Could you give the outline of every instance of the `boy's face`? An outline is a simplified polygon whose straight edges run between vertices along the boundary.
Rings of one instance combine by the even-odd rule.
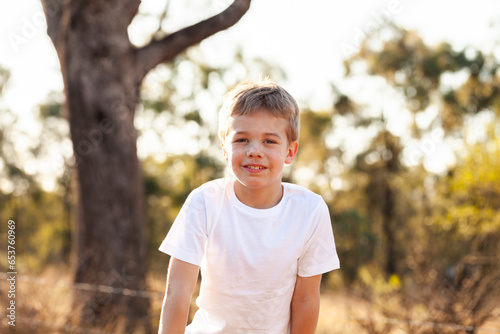
[[[229,121],[227,135],[222,145],[225,158],[228,162],[238,182],[235,186],[235,192],[238,187],[244,187],[246,191],[260,191],[281,192],[281,181],[284,164],[291,164],[297,152],[298,142],[289,143],[286,135],[287,123],[286,119],[274,117],[263,110],[252,115],[232,116]]]

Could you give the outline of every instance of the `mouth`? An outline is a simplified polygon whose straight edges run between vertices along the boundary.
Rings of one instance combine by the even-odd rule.
[[[266,169],[266,167],[261,165],[244,165],[243,167],[248,170],[252,172],[256,172],[261,171]]]

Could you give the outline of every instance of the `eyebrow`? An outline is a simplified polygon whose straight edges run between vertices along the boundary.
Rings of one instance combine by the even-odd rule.
[[[278,134],[280,133],[272,132],[267,132],[263,134],[266,136],[272,136],[280,138],[282,137]],[[246,131],[239,131],[235,132],[235,135],[246,135],[249,133]]]

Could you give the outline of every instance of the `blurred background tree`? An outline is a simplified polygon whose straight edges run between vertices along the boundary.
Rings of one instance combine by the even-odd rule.
[[[358,198],[356,202],[344,203],[341,211],[350,214],[339,214],[341,231],[351,232],[354,228],[345,225],[357,223],[359,229],[367,219],[369,234],[375,241],[373,256],[364,265],[372,263],[395,282],[404,282],[405,298],[415,297],[414,303],[423,303],[429,311],[428,315],[433,321],[465,324],[476,328],[492,316],[493,302],[500,294],[498,275],[499,254],[498,167],[498,140],[500,107],[498,85],[498,58],[471,49],[456,51],[447,42],[434,46],[426,45],[417,33],[390,25],[364,41],[359,52],[345,62],[347,77],[360,76],[376,79],[373,91],[364,93],[399,97],[401,104],[395,108],[386,103],[380,103],[380,115],[376,117],[376,108],[366,105],[356,109],[351,122],[355,127],[364,126],[371,132],[368,148],[357,156],[344,178],[353,182],[341,193],[344,198]],[[456,164],[436,174],[425,169],[427,155],[433,155],[438,149],[441,142],[454,143]],[[390,130],[386,121],[393,108],[392,117],[401,119]],[[351,280],[356,270],[361,274],[363,265],[352,268],[346,263]],[[474,120],[489,119],[486,125],[472,126]],[[420,142],[420,146],[404,147],[413,141]],[[342,95],[338,102],[345,104],[346,97]],[[344,251],[343,240],[339,240],[339,248]],[[422,293],[419,297],[412,296],[416,292]],[[405,124],[405,113],[410,121]],[[416,283],[419,289],[410,289]],[[359,232],[351,235],[359,238]],[[360,97],[349,97],[353,101]]]
[[[24,250],[27,255],[20,264],[23,268],[30,268],[38,273],[46,263],[68,262],[70,255],[70,198],[65,187],[59,192],[51,193],[44,191],[41,185],[43,181],[41,176],[33,172],[33,165],[35,161],[45,159],[45,151],[53,141],[47,140],[47,136],[61,138],[65,135],[48,127],[38,142],[30,140],[32,134],[25,132],[16,115],[8,109],[2,109],[0,127],[0,218],[5,221],[12,219],[27,222],[16,226],[17,234],[24,236],[16,241],[19,248]],[[9,81],[9,72],[0,66],[0,102],[4,89],[8,89]],[[16,150],[16,141],[38,143],[34,145],[28,145],[24,151],[20,152]],[[6,239],[1,241],[3,246]]]

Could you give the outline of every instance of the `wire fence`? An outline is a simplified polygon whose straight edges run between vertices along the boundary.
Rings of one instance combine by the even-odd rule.
[[[61,281],[49,280],[44,278],[22,275],[16,275],[16,281],[23,282],[27,282],[40,285],[63,286],[72,289],[84,291],[126,295],[126,296],[148,298],[159,299],[163,298],[163,293],[159,292],[155,292],[140,290],[135,290],[104,285],[99,285],[84,283],[78,283],[65,281]],[[9,275],[4,273],[0,273],[0,279],[7,279]]]
[[[113,294],[119,294],[128,296],[155,299],[162,299],[164,294],[161,292],[141,290],[135,290],[104,285],[99,285],[84,283],[76,283],[67,281],[51,280],[45,278],[22,275],[16,275],[16,281],[28,283],[36,285],[65,287],[69,289],[93,292],[97,292]],[[332,318],[332,321],[337,320],[359,322],[369,322],[375,324],[384,324],[401,325],[433,329],[470,332],[481,333],[500,333],[500,328],[490,328],[470,326],[455,324],[407,320],[379,317],[374,318],[357,316],[339,316]],[[17,320],[24,325],[43,328],[52,330],[52,333],[68,333],[103,334],[118,334],[118,333],[78,327],[73,325],[63,325],[36,320],[25,317],[18,317]],[[10,276],[5,273],[0,273],[0,280],[5,280]],[[0,318],[6,318],[3,306],[0,312]]]

